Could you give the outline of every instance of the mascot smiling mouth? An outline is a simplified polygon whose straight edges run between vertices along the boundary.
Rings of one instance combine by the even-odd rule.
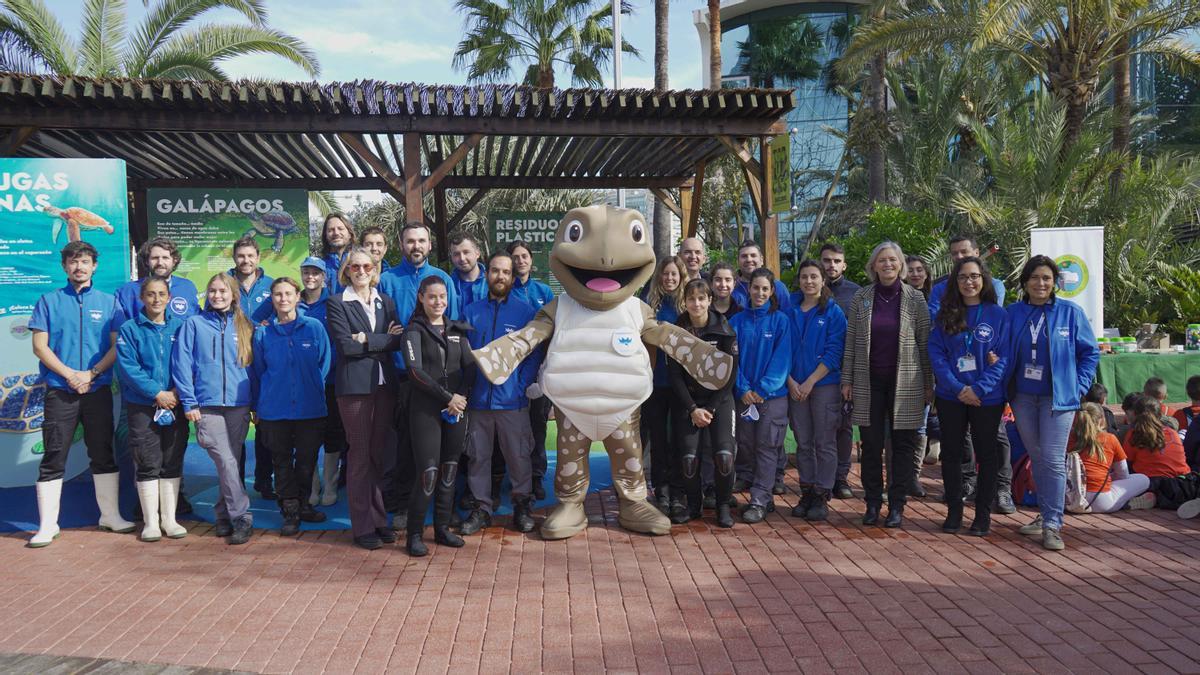
[[[609,206],[589,206],[568,211],[560,224],[549,258],[550,268],[568,295],[587,308],[598,311],[611,309],[630,297],[648,282],[654,271],[655,259],[647,226],[638,212]]]
[[[588,289],[601,293],[610,293],[618,290],[626,286],[637,277],[643,268],[631,268],[619,270],[593,271],[568,265],[563,266],[574,276],[576,280]]]

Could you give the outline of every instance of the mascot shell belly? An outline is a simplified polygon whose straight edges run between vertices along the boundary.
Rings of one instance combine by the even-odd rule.
[[[565,295],[559,297],[556,319],[557,327],[552,338],[541,379],[542,389],[551,400],[589,440],[602,440],[611,434],[652,394],[653,376],[649,355],[639,336],[645,324],[640,300],[630,297],[611,310],[597,311],[589,309]]]

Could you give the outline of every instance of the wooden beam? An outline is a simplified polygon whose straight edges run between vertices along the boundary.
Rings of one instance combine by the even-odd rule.
[[[680,217],[683,234],[683,238],[694,236],[687,231],[688,224],[692,219],[692,212],[698,209],[699,204],[694,198],[694,188],[689,185],[680,188]]]
[[[642,176],[614,177],[561,176],[543,177],[477,176],[448,176],[437,186],[443,188],[484,189],[591,189],[595,190],[621,188],[676,188],[690,183],[690,177],[646,177]],[[302,188],[310,190],[348,190],[381,189],[381,179],[374,176],[359,177],[355,176],[344,177],[328,176],[313,178],[285,177],[280,178],[203,176],[180,178],[139,177],[135,175],[129,177],[129,189],[136,187],[257,188]]]
[[[693,237],[697,234],[701,202],[703,195],[706,173],[706,162],[701,161],[697,166],[697,171],[692,194],[692,199],[693,203],[687,219],[683,221],[684,237]]]
[[[437,237],[437,243],[438,259],[443,262],[449,260],[449,244],[446,201],[446,190],[442,188],[434,188],[434,216],[435,230]]]
[[[484,135],[476,133],[470,135],[444,160],[423,180],[421,188],[423,192],[427,192],[437,186],[466,156],[470,151],[478,145]]]
[[[13,156],[15,153],[32,135],[38,131],[38,127],[34,126],[22,126],[11,130],[8,134],[4,142],[0,156]]]
[[[366,146],[358,135],[350,133],[341,133],[337,136],[341,142],[364,161],[375,173],[378,177],[395,190],[403,190],[405,181],[394,173],[383,158],[377,156]]]
[[[761,175],[762,168],[758,161],[754,159],[746,142],[726,135],[718,135],[717,139],[732,152],[742,164],[744,166],[749,167],[757,174]]]
[[[742,166],[743,176],[747,184],[749,194],[756,217],[756,219],[761,219],[763,199],[762,196],[762,183],[758,176],[752,173],[747,166]]]
[[[421,139],[419,133],[405,133],[403,140],[403,167],[405,175],[404,184],[406,218],[413,223],[413,214],[423,214],[423,197],[421,175]]]
[[[770,142],[765,140],[760,143],[760,160],[763,171],[759,208],[759,215],[763,236],[762,247],[764,255],[764,263],[777,277],[781,274],[779,253],[778,218],[772,211],[773,200],[772,151]]]
[[[458,227],[466,216],[481,200],[490,191],[486,188],[476,189],[474,194],[466,201],[455,215],[450,220],[447,224],[447,230],[452,231]]]
[[[664,206],[684,222],[684,212],[680,206],[665,189],[653,187],[650,190],[657,200],[662,202]]]

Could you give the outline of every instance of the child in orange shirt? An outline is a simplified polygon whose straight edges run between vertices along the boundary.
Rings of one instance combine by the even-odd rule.
[[[1175,411],[1173,415],[1177,422],[1181,431],[1187,431],[1194,417],[1200,416],[1200,374],[1189,378],[1186,385],[1186,391],[1190,401],[1190,405]]]
[[[1089,402],[1084,404],[1075,419],[1069,451],[1078,452],[1086,477],[1087,498],[1093,513],[1109,513],[1121,510],[1128,503],[1131,508],[1151,508],[1155,505],[1152,499],[1133,500],[1147,491],[1150,486],[1150,480],[1146,475],[1129,473],[1125,452],[1116,436],[1102,430],[1105,423],[1103,410],[1098,404]]]
[[[1174,478],[1190,472],[1185,456],[1182,441],[1177,432],[1163,424],[1159,402],[1147,396],[1143,396],[1135,402],[1133,423],[1123,442],[1125,452],[1134,469],[1152,479],[1163,478]]]

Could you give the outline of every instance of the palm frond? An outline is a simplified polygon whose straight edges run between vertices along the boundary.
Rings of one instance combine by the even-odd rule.
[[[62,25],[42,0],[4,0],[3,7],[9,14],[0,14],[0,32],[11,33],[33,54],[43,61],[55,72],[62,74],[77,74],[79,66],[76,45]]]
[[[125,39],[126,20],[124,0],[86,0],[83,8],[81,49],[80,53],[82,70],[91,76],[100,77],[109,77],[121,74],[120,49]]]
[[[157,0],[131,35],[125,57],[125,68],[128,75],[138,77],[145,71],[147,63],[183,28],[206,12],[222,8],[231,9],[244,15],[252,26],[265,27],[267,15],[264,0]]]
[[[342,206],[333,191],[309,191],[308,196],[309,204],[317,209],[322,218],[330,214],[335,212],[339,213],[343,212]]]
[[[300,40],[275,29],[255,26],[206,24],[173,36],[163,47],[160,54],[152,58],[146,65],[145,77],[157,77],[163,61],[178,60],[180,54],[190,53],[215,65],[234,57],[249,54],[275,54],[300,67],[310,76],[316,76],[321,69],[312,50]]]

